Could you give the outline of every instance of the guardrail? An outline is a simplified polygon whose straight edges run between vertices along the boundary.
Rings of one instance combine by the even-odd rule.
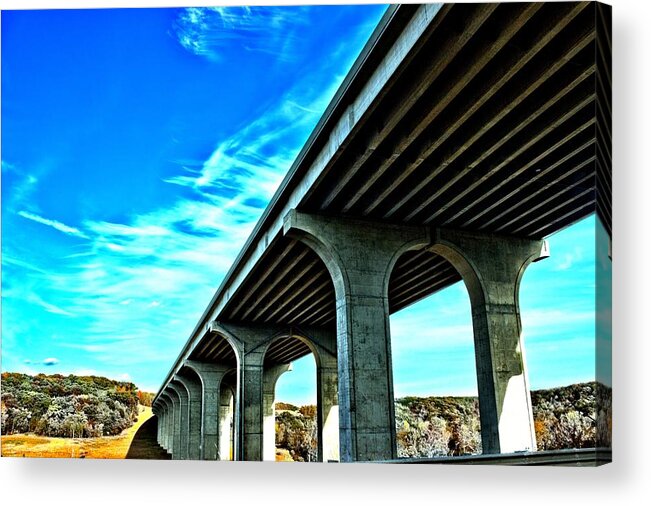
[[[585,448],[583,449],[570,449],[502,454],[469,455],[453,457],[407,458],[379,461],[379,463],[406,464],[441,464],[464,465],[504,465],[527,466],[558,466],[591,467],[603,465],[612,462],[612,450],[608,448]]]

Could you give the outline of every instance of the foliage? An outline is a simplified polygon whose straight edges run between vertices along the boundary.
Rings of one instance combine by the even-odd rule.
[[[2,434],[8,434],[32,432],[41,435],[64,437],[92,437],[118,434],[133,424],[137,417],[139,399],[135,385],[129,382],[120,382],[97,376],[30,375],[15,373],[2,373]]]
[[[477,399],[470,397],[406,397],[396,400],[396,432],[399,457],[421,457],[450,456],[481,453],[481,442],[479,422],[479,408]]]
[[[288,450],[291,456],[294,461],[316,461],[317,457],[317,436],[316,405],[304,406],[299,409],[295,406],[282,403],[276,403],[276,447]],[[283,409],[281,408],[291,407],[296,409]]]
[[[398,457],[427,457],[478,454],[482,452],[479,407],[477,397],[407,397],[395,400],[395,409]],[[611,389],[598,383],[593,382],[531,392],[538,450],[610,446],[612,430]],[[288,451],[294,460],[315,460],[317,447],[316,406],[311,405],[300,407],[278,402],[276,406],[276,444],[278,448]]]
[[[532,391],[532,398],[534,420],[538,449],[545,450],[568,448],[585,448],[598,446],[609,447],[611,440],[612,411],[611,406],[611,389],[597,382],[591,382],[544,390]]]
[[[151,407],[153,399],[154,399],[155,395],[154,393],[146,392],[145,392],[138,390],[137,394],[138,400],[139,403],[144,406]]]

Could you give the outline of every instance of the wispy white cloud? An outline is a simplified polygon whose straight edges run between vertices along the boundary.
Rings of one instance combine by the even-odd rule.
[[[42,362],[43,365],[48,366],[53,366],[58,364],[59,362],[58,358],[50,357],[49,358],[45,358]]]
[[[22,169],[16,165],[3,160],[1,166],[2,166],[3,182],[10,186],[11,190],[3,198],[3,210],[13,212],[28,203],[32,206],[32,210],[36,210],[35,204],[33,203],[32,198],[38,187],[39,178],[36,173],[31,173]]]
[[[89,237],[77,228],[65,224],[59,221],[42,217],[38,215],[25,211],[19,211],[17,214],[22,217],[29,220],[51,227],[65,234],[87,239]]]
[[[3,255],[3,268],[11,261],[11,269],[21,269],[20,279],[3,284],[3,296],[30,302],[44,311],[65,317],[66,327],[52,352],[68,365],[75,353],[96,370],[121,373],[149,367],[161,369],[161,364],[168,364],[179,351],[255,225],[343,77],[341,70],[330,72],[328,59],[318,74],[306,72],[301,80],[248,123],[215,142],[214,148],[196,167],[179,166],[179,173],[166,178],[166,182],[184,187],[177,198],[162,203],[161,207],[120,219],[87,219],[79,223],[66,224],[44,217],[32,207],[22,206],[21,216],[72,236],[85,239],[79,248],[43,262],[12,261],[21,254]],[[261,30],[270,23],[282,34],[284,17],[260,19],[261,11],[253,8],[240,30]],[[34,332],[34,327],[17,321],[3,325],[3,347],[6,332],[8,345]],[[218,40],[199,39],[198,54],[205,50],[219,51]],[[210,22],[237,23],[223,12],[214,9]],[[186,20],[199,27],[208,22],[196,12],[195,18]],[[282,46],[273,46],[282,58]],[[291,11],[273,10],[283,16]],[[260,45],[268,34],[260,33]],[[191,18],[192,9],[184,11]],[[263,50],[251,45],[250,50]]]
[[[194,54],[216,61],[220,60],[226,47],[238,46],[243,49],[250,51],[270,54],[279,61],[289,61],[295,57],[296,35],[297,28],[306,23],[306,9],[300,6],[286,7],[246,6],[234,7],[194,7],[183,9],[174,23],[174,29],[177,40],[184,48]]]

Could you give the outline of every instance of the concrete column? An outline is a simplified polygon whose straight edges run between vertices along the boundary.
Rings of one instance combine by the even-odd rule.
[[[166,449],[171,456],[173,449],[174,418],[174,406],[171,397],[167,396],[168,400],[168,405],[166,417],[166,425],[165,429],[166,433]]]
[[[320,352],[320,364],[317,368],[317,416],[318,438],[318,460],[323,462],[334,461],[339,461],[339,426],[338,391],[338,374],[336,357]]]
[[[173,381],[168,386],[175,392],[179,399],[179,425],[178,429],[179,433],[179,444],[178,459],[183,460],[188,460],[189,434],[189,394],[183,385],[174,377]]]
[[[156,404],[152,404],[151,409],[152,409],[153,417],[155,417],[156,425],[156,438],[157,444],[160,444],[160,412]]]
[[[235,458],[233,442],[234,443],[233,431],[234,429],[234,415],[233,402],[234,398],[233,391],[233,386],[227,385],[222,385],[220,396],[219,419],[219,460],[232,460]]]
[[[281,364],[263,371],[263,460],[268,461],[275,461],[275,390],[276,384],[280,376],[291,369],[291,364]]]
[[[182,455],[181,444],[181,403],[180,398],[175,389],[170,386],[169,384],[166,391],[172,402],[172,415],[171,442],[172,460],[180,460]]]
[[[173,417],[173,403],[171,398],[167,392],[164,392],[161,396],[161,398],[165,404],[165,420],[163,426],[163,446],[168,453],[172,455],[173,435]]]
[[[202,415],[201,402],[202,392],[201,383],[198,378],[194,378],[177,376],[175,380],[182,384],[188,393],[188,451],[187,458],[193,460],[199,460],[201,457],[201,427]]]
[[[193,361],[187,361],[186,365],[195,371],[201,379],[202,390],[201,454],[201,460],[219,460],[219,445],[220,395],[221,381],[228,370],[233,367]]]
[[[160,424],[160,430],[161,436],[160,445],[167,451],[168,448],[167,443],[167,415],[169,407],[167,397],[162,394],[158,397],[161,403],[162,414]]]
[[[392,268],[401,254],[409,249],[430,245],[428,228],[387,224],[303,214],[293,210],[285,218],[284,233],[300,240],[314,249],[326,265],[333,279],[335,289],[337,313],[337,329],[340,457],[341,461],[368,461],[397,458],[389,320],[388,285]]]
[[[521,325],[518,298],[519,286],[524,272],[529,263],[549,256],[546,241],[532,240],[440,229],[438,229],[432,250],[447,259],[460,273],[468,289],[471,302],[479,396],[483,453],[505,453],[536,449],[535,433],[523,342],[521,338]]]
[[[244,461],[262,461],[263,455],[263,370],[264,351],[259,348],[244,354],[241,383],[242,387],[242,456]]]

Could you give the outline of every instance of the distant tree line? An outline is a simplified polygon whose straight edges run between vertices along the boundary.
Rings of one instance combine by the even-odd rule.
[[[411,457],[456,456],[482,453],[479,407],[477,397],[406,397],[395,400],[395,413],[398,457],[402,458]],[[612,426],[611,389],[599,383],[591,382],[544,390],[531,391],[534,422],[538,450],[549,450],[571,448],[610,447]],[[284,403],[276,403],[276,447],[288,450],[292,458],[299,461],[315,460],[317,444],[316,406],[299,407]]]
[[[136,387],[133,383],[116,381],[99,376],[51,375],[40,374],[35,376],[17,373],[2,373],[1,416],[1,426],[2,434],[24,433],[29,432],[41,435],[60,437],[95,437],[119,434],[124,429],[131,426],[137,420],[139,399]]]

